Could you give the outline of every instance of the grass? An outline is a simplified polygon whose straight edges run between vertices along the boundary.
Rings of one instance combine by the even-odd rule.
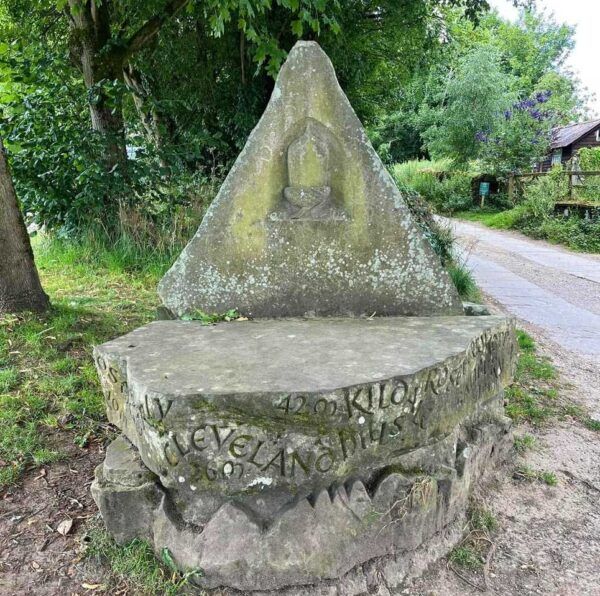
[[[455,212],[452,217],[464,220],[482,223],[487,226],[492,228],[505,230],[515,228],[518,222],[522,219],[523,215],[522,210],[518,208],[502,211],[487,209],[474,210]]]
[[[517,453],[522,454],[526,452],[535,448],[536,444],[536,439],[532,434],[525,434],[514,438],[514,448]]]
[[[460,211],[453,213],[453,217],[464,220],[478,222],[491,228],[504,230],[515,229],[531,237],[566,246],[573,250],[594,253],[600,253],[600,220],[590,221],[574,217],[564,218],[560,216],[533,219],[527,216],[522,206],[518,206],[502,212],[488,209]]]
[[[481,302],[481,294],[478,288],[471,272],[464,264],[454,263],[448,266],[448,272],[462,300],[479,303]]]
[[[519,348],[519,354],[514,382],[505,391],[506,402],[505,407],[506,414],[516,422],[521,423],[526,422],[533,426],[542,426],[554,420],[570,417],[576,420],[590,430],[600,432],[600,421],[591,418],[584,408],[560,398],[559,392],[560,386],[557,371],[548,359],[538,353],[534,341],[528,334],[521,330],[517,330],[517,337]],[[532,446],[534,439],[526,436],[521,439],[515,439],[515,448],[519,451],[524,451]]]
[[[535,426],[543,424],[556,415],[558,406],[557,401],[557,372],[548,359],[538,354],[533,339],[522,330],[517,330],[517,338],[520,351],[516,369],[515,382],[506,389],[506,414],[518,423],[526,421]]]
[[[145,259],[146,268],[133,272],[125,266],[126,258],[117,251],[100,250],[98,246],[74,246],[56,242],[49,243],[37,238],[35,244],[36,260],[44,288],[51,297],[53,307],[45,315],[26,314],[0,316],[0,490],[17,481],[26,468],[56,461],[64,455],[65,446],[56,440],[57,436],[66,436],[82,447],[100,428],[105,419],[103,400],[91,356],[93,346],[122,334],[152,319],[156,302],[155,289],[159,274],[166,263]]]
[[[476,506],[471,511],[470,520],[470,524],[473,530],[478,530],[488,532],[492,532],[498,529],[498,522],[494,514],[487,508],[480,506]]]
[[[423,172],[432,172],[434,173],[451,171],[452,165],[451,160],[447,159],[440,159],[438,160],[411,160],[393,165],[392,172],[400,180],[408,183],[417,175]]]
[[[536,470],[526,465],[521,465],[515,470],[514,475],[516,479],[529,481],[530,482],[538,481],[549,486],[556,486],[558,483],[558,479],[555,473],[553,472],[541,470]]]
[[[128,593],[162,596],[174,596],[180,593],[182,588],[188,583],[190,576],[181,574],[172,568],[172,563],[167,555],[162,564],[156,557],[150,545],[146,542],[137,539],[124,546],[117,545],[104,529],[94,528],[87,533],[87,547],[85,553],[86,558],[95,562],[97,566],[110,568],[110,576],[109,580],[112,585],[105,588],[112,588],[111,593]]]
[[[477,552],[471,546],[459,546],[452,550],[449,557],[450,561],[461,567],[468,569],[477,569],[483,566],[483,562]]]
[[[448,556],[449,562],[457,567],[474,572],[480,571],[490,554],[490,549],[493,543],[492,538],[492,534],[498,529],[499,525],[495,515],[489,510],[481,505],[476,505],[469,511],[468,533],[459,545],[452,550]]]

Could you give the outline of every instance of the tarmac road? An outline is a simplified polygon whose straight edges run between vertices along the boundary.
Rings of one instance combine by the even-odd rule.
[[[502,305],[503,309],[540,330],[542,334],[566,350],[595,359],[600,357],[600,255],[578,253],[541,241],[530,239],[518,233],[491,229],[476,223],[440,218],[444,222],[451,226],[457,239],[461,255],[483,292]]]

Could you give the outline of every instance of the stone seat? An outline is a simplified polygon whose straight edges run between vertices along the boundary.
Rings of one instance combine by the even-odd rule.
[[[109,420],[118,426],[127,440],[119,439],[98,471],[93,492],[111,532],[122,541],[139,536],[152,540],[158,552],[167,547],[181,569],[203,568],[204,578],[198,580],[203,587],[227,586],[238,589],[269,589],[333,579],[374,557],[415,548],[463,510],[470,487],[501,443],[507,425],[502,413],[502,389],[512,374],[515,350],[512,322],[500,316],[474,317],[295,319],[234,322],[208,326],[186,321],[157,321],[96,348],[95,358],[107,399]],[[394,503],[404,500],[411,503],[399,523],[392,523]],[[425,482],[429,487],[422,503],[412,502],[415,490]],[[127,513],[135,503],[135,515]]]

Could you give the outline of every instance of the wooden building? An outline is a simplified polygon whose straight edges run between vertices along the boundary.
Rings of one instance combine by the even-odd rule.
[[[553,165],[563,165],[567,162],[576,154],[578,150],[584,147],[600,147],[600,119],[586,122],[579,123],[555,129],[553,132],[553,138],[550,146],[551,150],[549,154],[539,165],[538,170],[544,172],[549,171]]]

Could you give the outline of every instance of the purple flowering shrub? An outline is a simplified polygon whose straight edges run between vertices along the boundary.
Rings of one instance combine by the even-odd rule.
[[[556,123],[556,116],[552,110],[545,109],[545,105],[551,97],[552,91],[541,91],[530,97],[517,101],[498,118],[491,129],[478,131],[475,136],[476,140],[480,145],[480,158],[485,169],[500,176],[505,177],[512,173],[531,170],[534,166],[548,151],[551,139],[552,129]]]

